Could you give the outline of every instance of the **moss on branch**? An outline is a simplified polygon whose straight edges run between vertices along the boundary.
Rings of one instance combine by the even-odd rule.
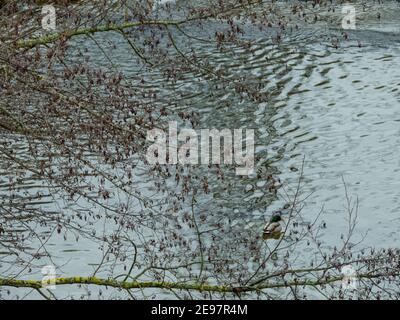
[[[344,276],[340,275],[312,280],[306,279],[283,282],[269,282],[260,284],[256,286],[252,286],[236,287],[228,285],[217,285],[194,283],[165,282],[155,281],[117,281],[113,279],[105,279],[94,277],[79,277],[57,278],[53,281],[55,285],[67,285],[82,284],[104,286],[125,289],[139,289],[152,288],[169,289],[203,291],[209,292],[226,293],[256,292],[268,289],[281,288],[287,288],[295,286],[309,286],[313,287],[331,284],[343,280]],[[42,288],[42,281],[38,280],[28,280],[6,279],[0,278],[0,287],[4,286],[20,288],[29,288],[38,289]],[[357,279],[369,279],[391,277],[396,277],[400,274],[374,273],[357,274]]]
[[[101,32],[116,31],[120,31],[131,28],[143,26],[176,26],[185,22],[185,20],[180,21],[176,20],[149,20],[147,21],[143,21],[129,22],[121,24],[115,24],[103,25],[95,27],[89,28],[82,28],[73,30],[69,30],[62,32],[58,32],[50,34],[45,36],[37,37],[26,40],[21,40],[17,42],[17,47],[30,49],[38,45],[43,45],[53,43],[59,40],[64,39],[69,39],[75,36],[92,34]]]

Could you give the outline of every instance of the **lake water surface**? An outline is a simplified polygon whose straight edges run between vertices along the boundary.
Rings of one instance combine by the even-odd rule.
[[[229,86],[212,87],[209,81],[201,81],[193,74],[186,74],[185,79],[172,86],[157,82],[158,72],[150,72],[146,77],[155,80],[151,83],[161,95],[175,95],[177,109],[197,111],[199,115],[196,128],[254,128],[256,133],[256,176],[240,177],[228,173],[224,184],[210,176],[213,195],[199,200],[199,210],[218,212],[233,225],[241,224],[245,228],[260,229],[272,210],[280,208],[286,203],[284,199],[275,197],[264,190],[268,173],[278,177],[288,189],[295,187],[304,158],[304,186],[302,192],[308,196],[303,212],[305,218],[311,220],[324,207],[323,220],[327,226],[322,237],[328,243],[334,245],[347,230],[344,179],[350,194],[359,198],[358,238],[365,234],[364,246],[384,247],[400,245],[400,25],[400,3],[388,1],[381,7],[381,20],[376,19],[376,12],[362,12],[356,30],[348,30],[349,40],[345,41],[339,24],[321,22],[289,33],[279,45],[270,41],[263,33],[253,29],[246,30],[246,36],[254,41],[249,56],[247,47],[223,54],[215,48],[205,44],[198,47],[198,52],[207,56],[212,66],[227,70],[232,78],[245,76],[250,81],[263,83],[260,93],[268,97],[266,101],[258,103],[242,97]],[[64,275],[92,273],[101,253],[99,244],[91,240],[65,241],[52,237],[47,244],[47,249],[52,252],[54,261],[64,265],[59,272]],[[66,204],[45,196],[48,192],[42,181],[28,177],[22,183],[26,188],[19,193],[43,191],[44,196],[33,205],[52,210],[63,210]],[[115,57],[126,76],[134,78],[137,70],[132,64],[131,56],[124,54],[122,48],[121,55]],[[7,178],[11,171],[4,161],[2,168],[0,191],[9,196]],[[105,229],[111,232],[116,227],[97,224],[99,234]],[[339,48],[332,46],[332,34],[341,39]],[[66,295],[74,295],[76,289],[63,288]],[[17,149],[23,156],[25,147],[23,140]],[[357,8],[362,11],[362,5],[357,3]],[[201,167],[199,173],[207,168]],[[7,268],[6,273],[14,271]]]

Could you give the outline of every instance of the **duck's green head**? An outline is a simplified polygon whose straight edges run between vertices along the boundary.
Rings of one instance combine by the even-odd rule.
[[[273,215],[271,218],[270,222],[274,223],[277,222],[281,221],[282,219],[280,215]]]

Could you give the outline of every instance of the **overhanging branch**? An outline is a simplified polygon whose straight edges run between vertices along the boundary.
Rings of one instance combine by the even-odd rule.
[[[156,288],[167,289],[188,290],[224,293],[259,292],[266,289],[287,288],[295,286],[308,286],[313,287],[326,285],[341,281],[345,278],[344,274],[339,276],[325,277],[320,279],[310,280],[306,279],[302,280],[296,280],[285,282],[270,282],[255,286],[244,286],[216,285],[193,283],[166,282],[154,281],[143,282],[133,281],[118,281],[111,279],[103,279],[95,277],[78,277],[56,278],[52,284],[59,285],[67,285],[82,284],[102,286],[125,289],[135,289]],[[5,279],[0,279],[0,287],[4,286],[20,288],[29,288],[38,289],[42,288],[42,281],[38,280],[27,280]],[[365,273],[357,275],[357,279],[369,279],[393,277],[398,277],[400,272],[390,274],[386,273]]]
[[[104,25],[96,27],[90,28],[83,28],[61,32],[54,33],[49,35],[33,38],[26,40],[21,40],[17,42],[17,47],[29,49],[34,47],[38,45],[43,45],[53,43],[58,40],[65,39],[69,39],[75,36],[84,35],[102,32],[115,31],[120,31],[131,28],[143,26],[157,26],[155,25],[164,26],[176,26],[187,21],[185,20],[151,20],[147,21],[143,21],[129,22],[121,24],[114,24]]]

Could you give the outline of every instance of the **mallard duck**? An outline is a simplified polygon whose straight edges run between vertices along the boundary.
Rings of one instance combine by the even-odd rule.
[[[280,221],[282,221],[282,218],[280,214],[273,214],[269,222],[265,225],[263,232],[263,239],[265,240],[269,239],[273,239],[277,240],[281,238],[282,234],[282,228],[280,224]]]

